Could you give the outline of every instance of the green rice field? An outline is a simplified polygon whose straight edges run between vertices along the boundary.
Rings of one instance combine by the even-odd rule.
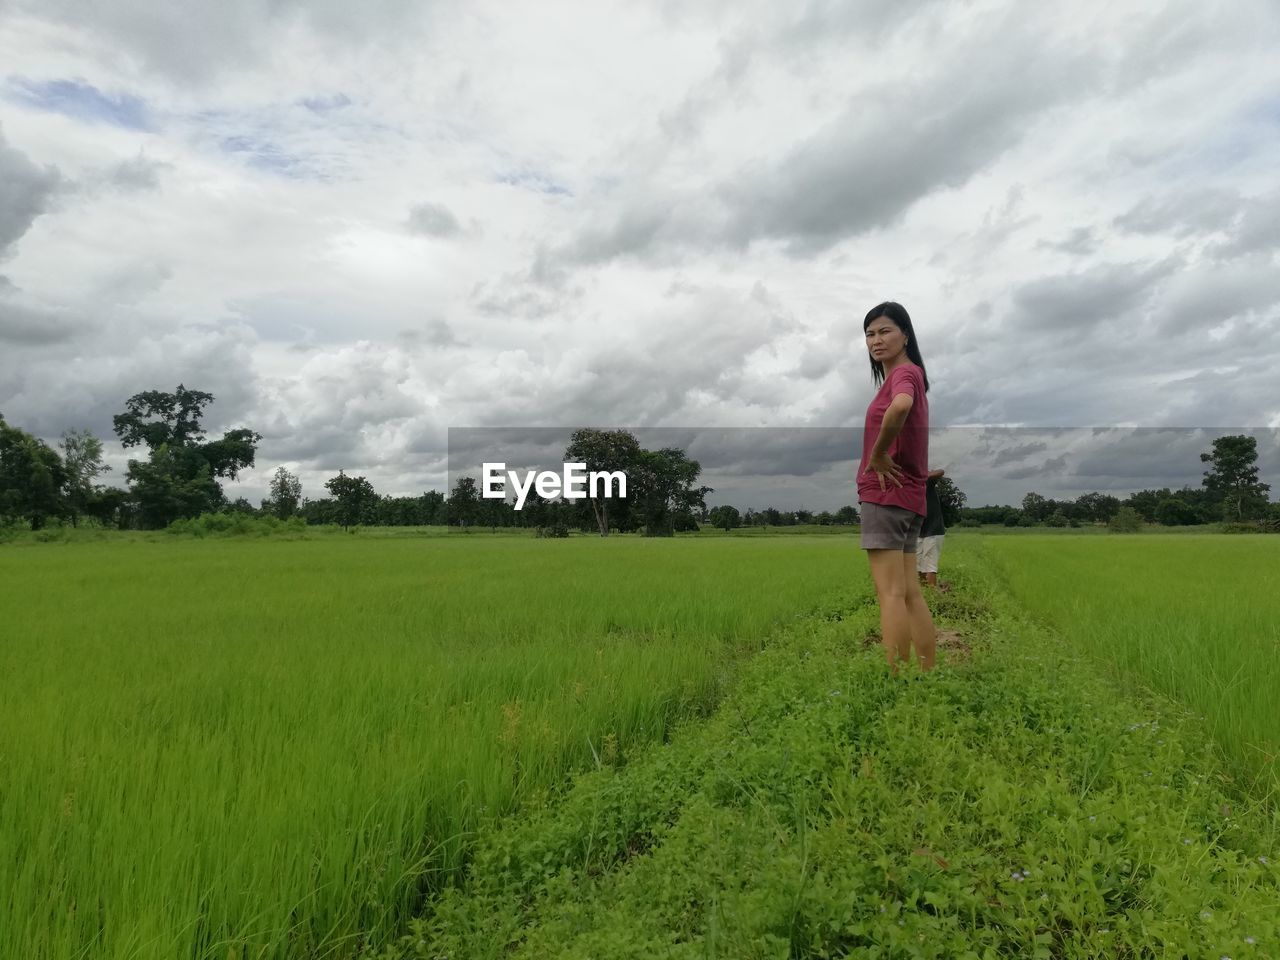
[[[1238,774],[1258,790],[1280,796],[1280,554],[1280,537],[1196,535],[1192,536],[1060,537],[1004,537],[990,541],[992,552],[1020,604],[1045,618],[1082,654],[1103,664],[1132,687],[1150,687],[1198,711]]]
[[[730,663],[782,621],[809,611],[860,575],[850,541],[714,543],[576,539],[564,541],[448,536],[426,539],[335,538],[278,542],[134,540],[0,549],[0,597],[5,637],[0,650],[1,860],[9,871],[0,908],[0,957],[352,956],[367,938],[383,938],[457,863],[468,840],[485,822],[599,756],[613,762],[664,734],[672,723],[711,708]]]
[[[940,627],[964,638],[928,677],[890,681],[876,643],[874,596],[855,534],[539,540],[516,536],[181,540],[161,537],[0,546],[0,764],[1,958],[234,958],[538,956],[968,956],[1004,956],[1201,956],[1188,943],[1234,956],[1280,957],[1280,876],[1274,871],[1280,669],[1280,537],[1000,536],[949,534],[942,567],[956,589],[932,600]],[[1017,909],[982,871],[1011,878],[1002,850],[1032,862],[1026,836],[1008,832],[1032,797],[1044,822],[1112,820],[1105,838],[1038,830],[1032,874],[1089,855]],[[1112,740],[1160,714],[1169,738]],[[1121,876],[1095,863],[1102,848],[1139,861]],[[845,862],[871,864],[840,888],[831,887]],[[1230,804],[1229,830],[1199,821]],[[949,786],[900,801],[930,776]]]

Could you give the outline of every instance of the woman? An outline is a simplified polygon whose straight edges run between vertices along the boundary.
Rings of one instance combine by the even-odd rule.
[[[912,647],[923,671],[934,667],[936,636],[930,611],[920,590],[916,567],[917,542],[926,511],[926,481],[928,473],[928,378],[908,312],[898,303],[885,301],[872,309],[863,322],[874,382],[880,387],[866,412],[862,456],[857,481],[861,512],[861,545],[867,552],[880,606],[881,631],[888,664],[896,677],[899,661],[909,662]]]

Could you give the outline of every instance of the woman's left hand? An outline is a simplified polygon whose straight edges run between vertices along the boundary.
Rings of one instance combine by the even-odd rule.
[[[877,474],[882,492],[886,489],[886,477],[896,487],[901,488],[903,484],[901,479],[902,470],[891,458],[888,454],[872,455],[868,462],[868,472],[873,472]]]

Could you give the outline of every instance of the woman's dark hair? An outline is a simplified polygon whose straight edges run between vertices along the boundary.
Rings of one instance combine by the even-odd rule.
[[[890,319],[907,337],[906,354],[913,363],[920,367],[923,374],[926,394],[929,388],[929,380],[918,342],[907,310],[899,303],[888,301],[879,304],[871,309],[865,317],[863,326],[864,332],[873,321],[882,318]],[[883,364],[872,357],[870,360],[874,382],[877,387],[883,384],[885,377]]]

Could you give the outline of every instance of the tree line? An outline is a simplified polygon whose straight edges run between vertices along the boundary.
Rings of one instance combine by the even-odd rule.
[[[268,497],[255,506],[242,497],[230,501],[221,484],[254,465],[260,433],[239,427],[210,440],[200,422],[215,397],[180,384],[174,392],[146,391],[130,397],[112,422],[124,448],[146,449],[146,457],[128,460],[124,489],[97,482],[105,473],[102,442],[88,430],[66,431],[56,449],[0,418],[0,523],[27,523],[36,531],[52,521],[77,524],[85,519],[119,529],[154,529],[209,513],[237,513],[286,519],[298,517],[310,524],[414,526],[451,524],[464,529],[524,527],[554,537],[574,530],[668,536],[707,524],[727,531],[744,526],[855,525],[860,518],[853,504],[831,511],[761,509],[705,504],[712,488],[700,484],[701,465],[677,447],[646,451],[629,431],[584,428],[574,432],[564,452],[564,462],[584,462],[588,471],[623,471],[629,480],[627,499],[529,497],[519,512],[509,500],[482,498],[476,477],[459,476],[448,495],[431,489],[418,496],[380,496],[366,477],[340,473],[323,483],[327,496],[305,499],[299,478],[280,466],[270,480]],[[1019,506],[966,507],[966,496],[948,476],[937,482],[946,525],[1067,526],[1143,522],[1185,526],[1219,521],[1280,523],[1280,505],[1268,502],[1269,485],[1258,480],[1256,439],[1245,436],[1223,436],[1199,458],[1210,465],[1200,487],[1138,491],[1123,499],[1096,491],[1065,501],[1028,492]]]
[[[1242,435],[1216,437],[1211,450],[1200,454],[1200,462],[1209,464],[1199,487],[1144,489],[1122,498],[1094,491],[1070,500],[1057,500],[1029,491],[1018,506],[985,506],[960,510],[959,525],[1002,524],[1006,526],[1077,527],[1086,524],[1107,524],[1122,530],[1146,523],[1168,526],[1187,526],[1213,523],[1260,524],[1271,530],[1280,522],[1280,503],[1269,502],[1270,485],[1259,479],[1256,438]]]

